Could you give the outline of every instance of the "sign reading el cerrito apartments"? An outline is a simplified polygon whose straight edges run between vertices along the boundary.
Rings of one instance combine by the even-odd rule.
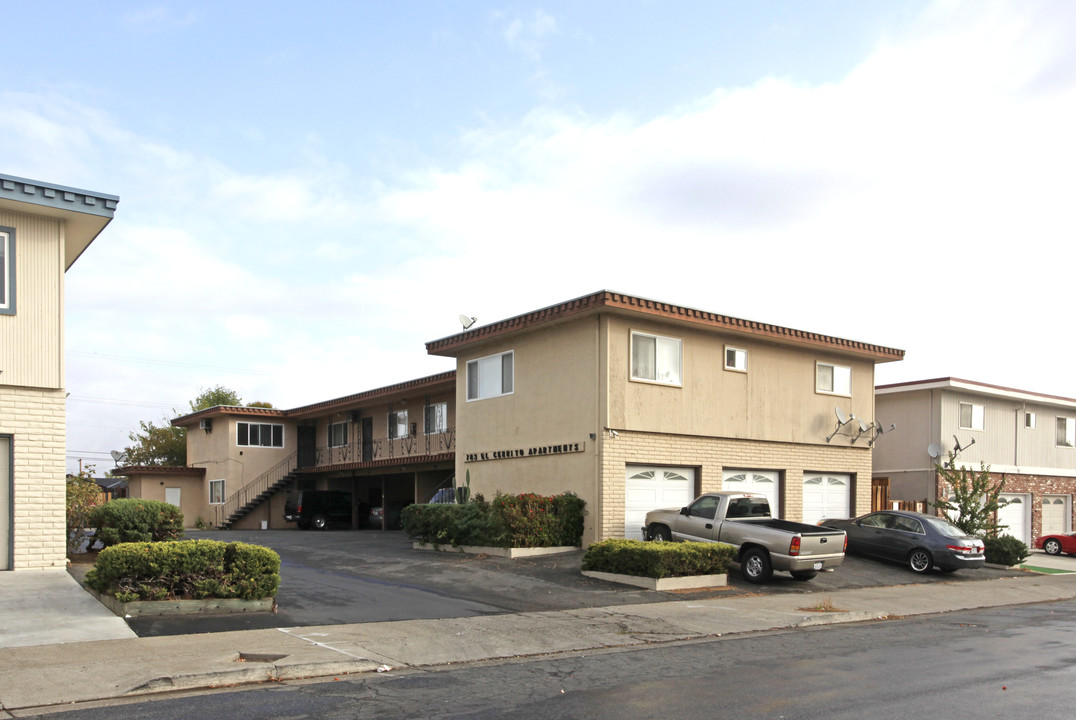
[[[585,442],[571,443],[524,448],[483,452],[465,453],[465,462],[474,462],[494,460],[539,457],[561,454],[585,452]]]

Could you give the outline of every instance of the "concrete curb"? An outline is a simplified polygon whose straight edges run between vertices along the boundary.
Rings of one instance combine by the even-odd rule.
[[[727,574],[696,575],[677,577],[653,578],[596,571],[581,571],[584,576],[601,580],[659,591],[681,590],[714,587],[722,587],[727,585]]]
[[[473,554],[481,554],[512,559],[527,557],[533,557],[572,553],[582,549],[576,546],[556,546],[532,548],[509,548],[489,546],[445,545],[437,545],[415,541],[411,547],[416,550]]]

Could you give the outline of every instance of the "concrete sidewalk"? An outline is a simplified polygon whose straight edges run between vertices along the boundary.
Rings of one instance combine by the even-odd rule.
[[[420,667],[473,661],[637,646],[758,631],[1076,598],[1076,575],[1030,575],[974,582],[943,582],[816,593],[759,595],[680,601],[550,612],[509,614],[464,618],[310,627],[143,638],[124,638],[5,648],[0,653],[0,718],[8,711],[177,690]],[[823,604],[836,611],[816,611]]]

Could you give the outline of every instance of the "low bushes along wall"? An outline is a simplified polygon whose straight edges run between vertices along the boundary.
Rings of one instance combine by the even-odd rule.
[[[1014,566],[1020,564],[1029,557],[1030,553],[1027,545],[1016,538],[1009,536],[1003,536],[999,538],[988,537],[984,541],[986,562],[1006,566]]]
[[[110,501],[97,507],[90,513],[89,520],[90,525],[95,528],[95,537],[105,547],[125,543],[178,540],[183,534],[183,516],[179,508],[166,502],[133,498],[122,498]]]
[[[696,542],[668,543],[643,542],[638,540],[612,539],[593,544],[589,547],[582,560],[582,570],[660,579],[661,578],[700,575],[725,574],[736,551],[734,546],[721,543],[700,543]]]
[[[405,507],[401,516],[403,529],[412,537],[422,542],[435,545],[510,547],[522,548],[568,546],[579,546],[582,538],[585,502],[571,492],[555,496],[542,496],[528,493],[520,495],[498,495],[489,503],[479,496],[465,504],[416,504]]]
[[[189,540],[185,541],[125,543],[106,548],[100,552],[96,564],[86,575],[86,584],[103,595],[110,595],[121,601],[226,598],[253,600],[275,596],[280,584],[280,559],[277,553],[267,548],[238,542],[228,543],[212,540]]]

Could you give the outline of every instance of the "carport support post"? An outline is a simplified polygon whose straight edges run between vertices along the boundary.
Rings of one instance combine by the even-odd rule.
[[[383,531],[386,529],[387,515],[386,493],[385,478],[383,474],[380,479],[381,487],[382,524],[381,528]]]

